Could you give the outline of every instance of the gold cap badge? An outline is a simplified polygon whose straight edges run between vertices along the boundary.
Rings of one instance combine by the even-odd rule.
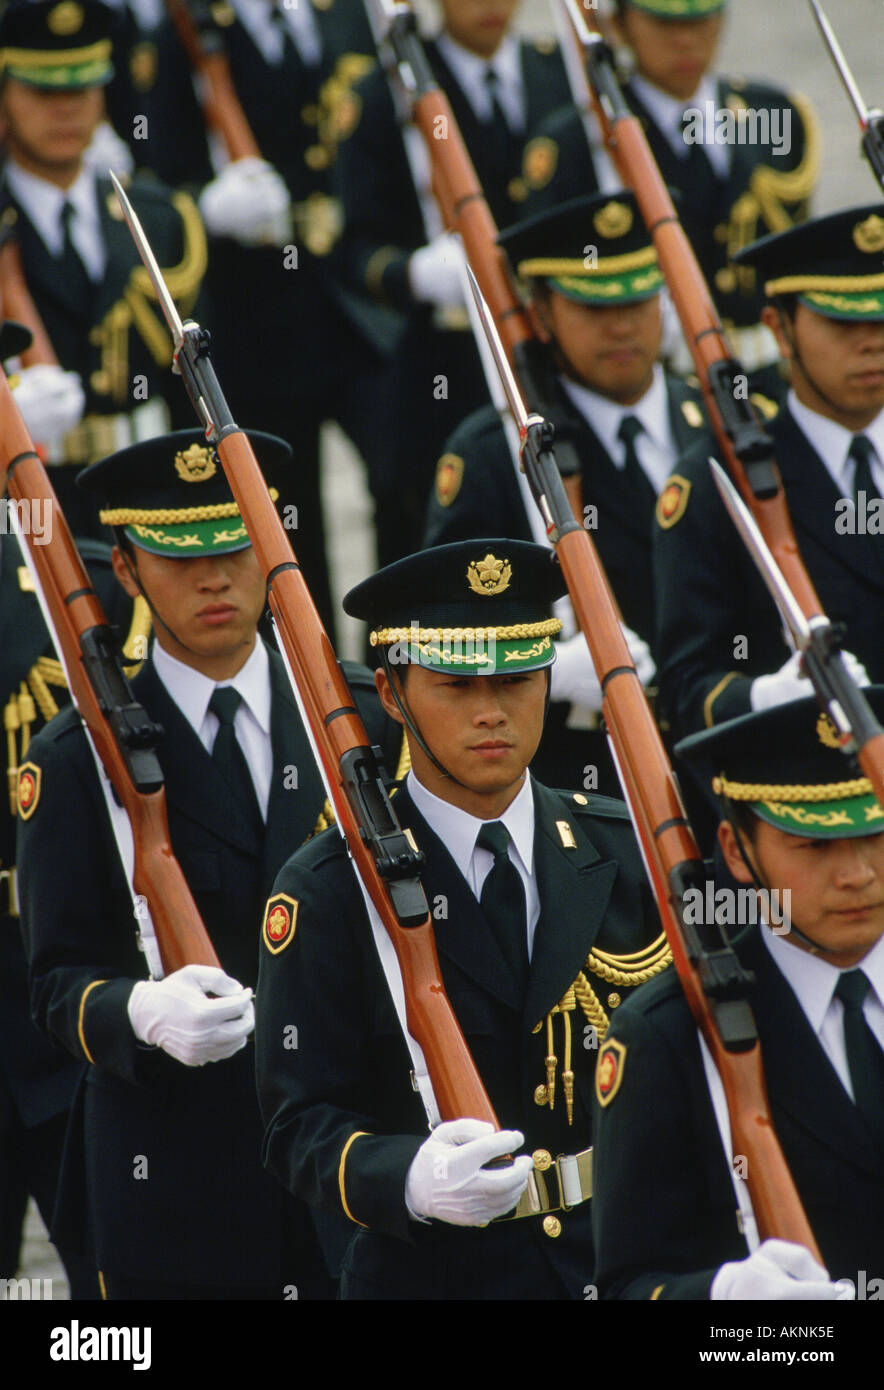
[[[593,224],[599,235],[608,239],[614,239],[624,236],[632,229],[634,217],[631,207],[613,200],[594,215]]]
[[[467,572],[467,577],[470,587],[475,593],[485,596],[495,596],[503,592],[508,588],[513,573],[509,561],[501,560],[488,553],[482,560],[470,563]]]
[[[841,746],[839,737],[834,724],[827,714],[821,713],[816,722],[816,732],[820,742],[824,746],[831,749],[837,749]]]
[[[74,0],[63,0],[51,10],[47,18],[47,26],[52,33],[61,36],[67,36],[78,32],[83,25],[84,13],[82,6]]]
[[[174,461],[175,469],[179,477],[186,482],[200,482],[208,480],[216,474],[217,469],[212,450],[204,446],[194,443],[185,450],[177,452]]]
[[[884,250],[884,220],[879,215],[873,214],[862,222],[856,225],[853,232],[853,240],[859,250],[869,254],[878,253]]]

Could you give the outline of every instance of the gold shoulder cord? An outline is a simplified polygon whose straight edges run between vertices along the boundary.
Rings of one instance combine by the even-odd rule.
[[[769,233],[786,231],[799,220],[798,207],[809,199],[817,183],[820,169],[821,149],[819,125],[812,106],[802,95],[792,93],[790,97],[801,119],[805,134],[805,149],[800,163],[794,170],[782,172],[768,165],[760,165],[751,173],[749,189],[738,198],[731,209],[728,226],[727,249],[729,263],[737,252],[757,239],[759,235],[759,220],[763,218]],[[751,267],[732,266],[736,276],[736,286],[744,293],[755,293],[756,272]]]
[[[563,1022],[563,1056],[562,1085],[568,1125],[573,1124],[573,1107],[572,1032],[570,1016],[578,1002],[599,1043],[603,1040],[608,1030],[610,1019],[585,972],[589,972],[601,978],[606,984],[633,989],[658,975],[670,965],[673,955],[662,932],[649,946],[637,952],[619,955],[598,950],[592,951],[572,985],[546,1018],[546,1032],[545,1083],[536,1089],[535,1098],[538,1104],[547,1104],[553,1110],[555,1101],[557,1056],[555,1052],[553,1020],[556,1014],[561,1014]]]

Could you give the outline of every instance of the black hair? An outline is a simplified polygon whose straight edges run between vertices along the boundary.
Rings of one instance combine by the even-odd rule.
[[[769,302],[779,314],[788,319],[790,323],[794,322],[796,310],[799,298],[798,292],[788,294],[780,294],[770,297]]]
[[[133,563],[137,562],[136,548],[126,534],[124,527],[117,525],[112,528],[115,544]]]
[[[759,818],[747,803],[735,802],[726,798],[722,798],[722,818],[729,821],[737,833],[745,838],[750,844],[754,844],[759,822]]]

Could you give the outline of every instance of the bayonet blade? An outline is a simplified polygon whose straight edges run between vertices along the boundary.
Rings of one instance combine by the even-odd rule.
[[[108,171],[117,195],[123,215],[131,233],[142,261],[154,287],[164,316],[173,338],[175,353],[181,347],[184,337],[183,324],[177,309],[166,285],[161,271],[139,219],[120,182],[113,171]]]
[[[818,0],[809,0],[815,19],[832,58],[833,62],[850,99],[855,108],[863,128],[868,127],[869,111],[858,87],[836,35]]]
[[[528,433],[529,416],[519,387],[509,363],[495,323],[471,267],[467,261],[466,270],[470,287],[486,338],[494,360],[507,400],[508,406],[519,431],[520,440],[523,445]]]
[[[755,520],[727,473],[715,459],[710,457],[708,461],[721,498],[776,605],[797,651],[805,651],[811,639],[811,630]]]

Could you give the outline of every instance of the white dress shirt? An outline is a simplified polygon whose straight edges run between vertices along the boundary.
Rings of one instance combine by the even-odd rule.
[[[715,115],[718,109],[718,87],[714,77],[704,75],[696,92],[687,101],[664,92],[639,75],[630,78],[630,84],[679,160],[687,160],[691,152],[684,138],[684,116],[687,111],[698,112],[704,133],[703,149],[715,174],[720,178],[726,178],[730,168],[730,148],[728,144],[715,142]],[[707,119],[711,114],[711,130]]]
[[[195,731],[207,752],[211,754],[219,724],[217,716],[207,708],[215,689],[233,686],[242,697],[234,719],[234,730],[250,771],[262,817],[266,822],[273,769],[271,734],[271,693],[268,652],[259,637],[247,662],[231,680],[216,682],[174,658],[154,641],[152,657],[156,671],[176,705]]]
[[[624,417],[635,416],[644,428],[635,438],[636,454],[656,493],[660,491],[677,464],[678,451],[670,419],[668,395],[663,369],[655,363],[651,387],[635,406],[625,407],[563,376],[559,379],[564,390],[582,417],[593,430],[619,470],[625,469],[625,446],[617,435]]]
[[[836,422],[817,413],[799,401],[793,389],[788,394],[788,407],[798,425],[806,435],[825,466],[835,486],[839,498],[853,499],[855,462],[849,455],[854,434]],[[884,497],[884,409],[866,428],[857,432],[866,436],[874,447],[877,457],[871,461],[872,475],[880,496]]]
[[[464,48],[443,31],[435,40],[437,48],[470,103],[478,120],[488,122],[492,116],[491,96],[487,82],[487,72],[492,68],[497,78],[496,97],[512,131],[520,132],[525,130],[525,99],[519,42],[515,35],[507,34],[490,61]]]
[[[842,970],[790,942],[784,936],[776,935],[769,929],[761,928],[763,940],[771,956],[798,1000],[813,1032],[847,1092],[853,1098],[843,1027],[844,1006],[833,994]],[[884,936],[855,968],[863,970],[872,985],[863,1003],[863,1015],[880,1045],[884,1050]]]
[[[271,15],[272,9],[277,8],[287,27],[304,64],[316,68],[322,60],[322,41],[313,7],[309,0],[294,0],[294,4],[287,4],[282,0],[276,8],[271,0],[232,0],[233,7],[239,19],[268,64],[275,66],[281,64],[283,57],[283,37]]]
[[[28,217],[50,254],[58,259],[63,255],[64,229],[61,219],[61,209],[66,200],[70,202],[74,210],[70,223],[71,239],[91,280],[98,283],[103,277],[107,259],[106,248],[102,231],[94,172],[85,166],[73,184],[66,190],[21,168],[10,159],[6,165],[5,176],[10,191]]]
[[[406,783],[409,794],[418,810],[445,846],[478,901],[485,881],[494,863],[492,851],[476,847],[476,840],[483,827],[490,822],[479,819],[431,793],[410,770]],[[530,775],[526,774],[522,788],[503,814],[498,818],[505,826],[510,836],[508,855],[520,874],[526,897],[527,941],[529,960],[532,954],[535,931],[540,913],[540,901],[534,868],[534,845],[535,811]]]

